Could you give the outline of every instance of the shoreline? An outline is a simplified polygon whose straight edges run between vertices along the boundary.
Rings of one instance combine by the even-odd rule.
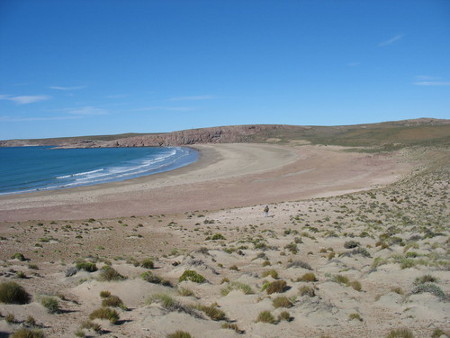
[[[97,185],[13,195],[0,195],[0,221],[52,220],[123,217],[165,213],[174,214],[197,210],[214,210],[334,195],[367,189],[393,182],[409,171],[411,166],[389,155],[342,152],[340,147],[306,145],[297,147],[265,144],[237,144],[212,144],[190,146],[200,152],[198,161],[187,166],[170,171],[119,182],[113,182]]]

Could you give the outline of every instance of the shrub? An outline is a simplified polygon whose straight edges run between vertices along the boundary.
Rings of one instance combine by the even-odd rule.
[[[109,307],[103,307],[93,311],[89,316],[90,320],[99,319],[104,319],[109,320],[112,324],[116,324],[118,321],[120,317],[116,310],[108,308]]]
[[[434,283],[439,281],[438,278],[434,277],[430,275],[424,275],[424,276],[416,278],[414,282],[414,285],[418,285],[426,283]]]
[[[307,263],[302,261],[296,261],[289,263],[287,266],[287,268],[293,268],[291,267],[298,268],[303,268],[308,270],[312,270],[311,266]]]
[[[425,283],[417,286],[410,292],[413,294],[417,294],[426,292],[431,293],[437,297],[443,300],[447,298],[445,294],[439,286],[433,283]]]
[[[223,234],[218,233],[214,234],[211,238],[211,240],[223,240],[227,239],[222,235]]]
[[[173,311],[184,312],[188,314],[192,315],[198,318],[203,318],[200,316],[190,307],[185,306],[178,302],[173,298],[169,295],[165,294],[153,294],[147,301],[147,303],[151,304],[156,302],[160,304],[163,308],[169,311]]]
[[[197,305],[199,306],[196,306],[197,309],[203,312],[210,318],[215,321],[225,320],[226,318],[226,316],[224,312],[216,307],[217,306],[210,305],[212,306]]]
[[[40,330],[33,330],[25,328],[21,328],[13,333],[11,336],[11,338],[43,338],[45,337],[44,333]]]
[[[298,253],[298,248],[296,243],[294,242],[287,244],[284,248],[290,251],[291,253],[296,254]]]
[[[411,330],[406,328],[402,328],[398,329],[395,329],[391,330],[389,334],[385,337],[388,338],[414,338],[414,336]]]
[[[100,293],[100,297],[102,298],[106,298],[111,296],[111,292],[109,291],[103,290],[105,291],[101,291]]]
[[[236,333],[240,334],[244,334],[245,332],[245,331],[240,329],[237,325],[238,324],[230,323],[223,323],[221,327],[225,329],[231,329],[235,331]]]
[[[29,326],[36,326],[36,322],[35,318],[29,315],[26,319],[25,322],[26,325]]]
[[[293,320],[293,319],[290,315],[288,311],[284,311],[279,314],[278,319],[279,321],[284,320],[289,322]]]
[[[358,313],[353,313],[349,315],[349,320],[357,320],[362,322],[364,320],[361,317]]]
[[[232,290],[239,290],[243,292],[245,294],[252,294],[254,293],[250,286],[246,284],[239,282],[232,282],[223,289],[221,290],[221,294],[224,296],[228,295]]]
[[[293,306],[293,304],[287,297],[283,296],[277,296],[272,302],[273,306],[276,308],[284,307],[285,308],[289,308]]]
[[[207,280],[203,276],[192,270],[185,270],[183,274],[180,276],[179,281],[179,282],[186,281],[190,281],[198,283],[203,283]]]
[[[10,324],[15,323],[16,321],[16,319],[14,315],[10,313],[8,313],[5,317],[5,321]]]
[[[114,307],[118,307],[124,310],[127,310],[127,308],[119,297],[114,295],[110,295],[110,296],[103,299],[102,302],[102,306],[105,307],[109,307],[107,306]]]
[[[399,287],[392,287],[391,290],[393,292],[398,293],[396,294],[402,295],[404,294],[403,290]]]
[[[81,328],[84,329],[92,330],[98,333],[101,333],[102,329],[100,325],[91,321],[85,321],[81,324]]]
[[[155,275],[150,271],[146,271],[141,274],[141,278],[146,281],[150,283],[156,284],[160,284],[162,280],[161,279],[159,276]]]
[[[144,259],[141,263],[141,266],[147,269],[154,269],[154,263],[152,259],[150,258],[146,258],[148,259]]]
[[[270,311],[263,311],[261,312],[260,312],[257,318],[256,322],[261,322],[266,323],[275,324],[276,322],[275,318],[273,316]]]
[[[102,268],[98,278],[101,281],[117,281],[127,279],[119,273],[113,268],[109,266],[104,266]]]
[[[352,240],[348,241],[347,240],[344,244],[344,247],[347,249],[352,249],[357,247],[360,246],[360,243],[356,241]]]
[[[193,296],[195,297],[195,295],[193,291],[187,288],[179,288],[178,291],[179,295],[182,296],[186,297]]]
[[[298,278],[297,281],[309,282],[313,282],[317,281],[317,279],[314,273],[305,273],[303,276]]]
[[[281,293],[287,290],[287,285],[286,281],[282,280],[278,280],[278,281],[271,282],[267,287],[266,290],[267,294],[277,293]]]
[[[431,338],[438,338],[442,336],[449,336],[449,334],[438,328],[436,328],[433,332]]]
[[[76,263],[76,268],[79,270],[83,270],[89,272],[93,272],[97,271],[97,267],[95,263],[90,262],[86,261],[81,261]]]
[[[278,279],[279,278],[278,273],[275,269],[271,269],[271,270],[266,271],[262,273],[262,277],[265,277],[270,276],[274,279]]]
[[[345,276],[341,275],[336,275],[333,280],[338,283],[341,284],[347,285],[348,286],[350,282],[349,278]]]
[[[355,290],[358,291],[358,292],[362,290],[362,287],[360,282],[358,281],[353,281],[348,284]]]
[[[57,299],[50,297],[45,296],[40,299],[40,303],[46,308],[48,312],[53,314],[56,313],[60,312],[60,308]]]
[[[177,331],[171,334],[169,334],[165,337],[170,338],[192,338],[192,336],[187,332],[179,330],[177,330]]]
[[[15,253],[12,257],[11,255],[11,259],[16,259],[20,261],[25,261],[26,259],[22,253]]]
[[[299,292],[301,296],[306,296],[313,297],[315,296],[315,292],[313,288],[305,285],[299,288]]]
[[[25,290],[23,287],[14,282],[4,282],[0,284],[0,302],[8,304],[25,304],[29,302],[31,297]]]

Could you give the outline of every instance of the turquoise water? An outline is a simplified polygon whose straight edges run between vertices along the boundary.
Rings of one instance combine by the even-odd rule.
[[[51,147],[12,147],[10,148],[0,148],[0,194],[18,193],[68,188],[124,180],[171,170],[185,166],[196,161],[199,155],[197,151],[190,148],[174,147],[107,148],[83,149],[55,149]]]

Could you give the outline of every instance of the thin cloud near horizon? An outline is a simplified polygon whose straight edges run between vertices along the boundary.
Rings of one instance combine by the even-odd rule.
[[[78,90],[86,88],[86,86],[51,86],[48,88],[56,90],[65,91]]]
[[[393,37],[387,40],[383,41],[378,44],[378,47],[382,47],[386,46],[391,45],[402,39],[405,35],[403,34],[398,34]]]
[[[4,95],[0,95],[0,100],[6,100],[14,102],[20,105],[25,104],[35,103],[36,102],[48,100],[52,97],[51,96],[45,95],[30,95],[18,96]]]

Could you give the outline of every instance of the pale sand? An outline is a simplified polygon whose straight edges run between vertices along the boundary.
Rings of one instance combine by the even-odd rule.
[[[227,208],[335,195],[367,189],[390,183],[397,180],[409,171],[411,167],[401,156],[345,152],[339,147],[305,145],[296,147],[264,144],[216,144],[212,145],[195,145],[201,152],[201,159],[196,163],[173,171],[139,178],[127,181],[62,190],[15,195],[0,196],[0,221],[48,220],[97,218],[135,216],[166,213],[179,213],[197,210],[215,210]]]

